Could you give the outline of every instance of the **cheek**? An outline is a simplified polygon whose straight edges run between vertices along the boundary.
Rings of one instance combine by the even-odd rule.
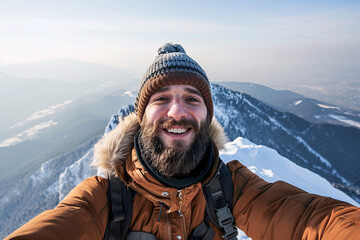
[[[149,122],[154,122],[161,118],[162,114],[163,116],[164,109],[160,107],[156,106],[150,106],[146,108],[145,112],[146,120]]]
[[[197,109],[198,110],[194,112],[194,113],[196,117],[198,122],[200,123],[206,120],[207,116],[207,111],[206,106],[201,107],[203,108]]]

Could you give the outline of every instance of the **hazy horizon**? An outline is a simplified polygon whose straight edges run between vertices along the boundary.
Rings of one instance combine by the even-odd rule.
[[[72,59],[114,67],[139,80],[156,56],[158,48],[167,42],[180,43],[189,55],[201,65],[212,82],[231,81],[250,82],[260,84],[277,89],[287,89],[334,104],[360,109],[360,67],[360,1],[281,1],[271,2],[263,0],[259,1],[190,1],[174,2],[152,1],[150,5],[146,0],[136,1],[72,1],[50,2],[43,0],[28,1],[3,1],[0,11],[0,71],[14,64],[27,65],[51,59]],[[60,74],[54,78],[72,81],[87,70],[90,82],[97,76],[94,69],[75,70],[64,73],[62,69],[52,68],[46,75]],[[15,71],[18,75],[26,73],[22,68]],[[102,78],[112,77],[108,75]]]
[[[166,42],[181,43],[189,55],[199,62],[213,81],[250,81],[271,85],[275,82],[287,84],[294,82],[321,80],[326,81],[344,80],[360,82],[358,66],[360,59],[360,3],[356,1],[278,1],[274,2],[264,1],[195,1],[170,2],[154,1],[150,4],[146,1],[72,1],[50,2],[42,0],[28,1],[4,1],[0,10],[0,30],[2,34],[0,41],[0,65],[19,64],[51,59],[71,58],[89,62],[106,64],[142,75],[153,60],[159,47]]]

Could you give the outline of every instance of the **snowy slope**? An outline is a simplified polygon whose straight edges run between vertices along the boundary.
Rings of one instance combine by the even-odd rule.
[[[238,137],[233,141],[226,144],[224,149],[220,151],[220,156],[223,161],[226,162],[236,159],[249,168],[253,172],[268,182],[274,182],[280,180],[287,182],[311,193],[331,197],[340,200],[348,202],[356,206],[360,206],[357,202],[341,191],[333,187],[327,180],[305,168],[299,166],[278,154],[276,151],[265,146],[257,145],[244,138]]]

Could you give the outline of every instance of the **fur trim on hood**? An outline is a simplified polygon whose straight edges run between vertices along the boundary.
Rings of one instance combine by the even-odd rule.
[[[96,166],[105,176],[113,175],[117,175],[115,170],[117,166],[124,165],[126,158],[130,155],[131,151],[134,146],[134,137],[140,127],[136,113],[132,113],[128,116],[123,118],[119,118],[119,123],[115,129],[108,133],[103,136],[95,146],[94,157],[94,161],[92,165]],[[224,145],[228,140],[222,127],[215,118],[213,118],[210,125],[209,130],[209,134],[218,149],[222,149]]]

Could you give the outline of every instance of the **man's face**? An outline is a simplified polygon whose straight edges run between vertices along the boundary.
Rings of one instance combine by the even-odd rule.
[[[158,137],[164,147],[169,149],[180,145],[185,147],[185,148],[190,146],[200,128],[201,123],[206,121],[207,113],[207,109],[203,98],[200,92],[195,87],[188,85],[170,85],[160,89],[152,95],[145,110],[143,123],[142,126],[148,126],[160,124],[158,131]]]
[[[152,166],[165,176],[170,177],[181,177],[191,175],[200,162],[203,158],[210,140],[208,132],[209,122],[207,118],[207,109],[201,94],[196,88],[188,85],[173,85],[162,88],[152,95],[146,108],[141,125],[142,130],[140,136],[140,140],[142,144],[142,153]]]

